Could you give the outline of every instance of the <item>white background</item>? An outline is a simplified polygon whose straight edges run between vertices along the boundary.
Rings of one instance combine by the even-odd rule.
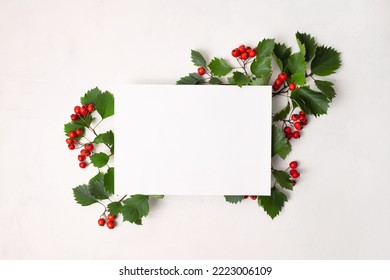
[[[388,14],[390,4],[387,0],[351,1],[344,0],[260,1],[256,0],[182,1],[42,1],[0,1],[0,211],[2,215],[0,235],[0,258],[36,259],[215,259],[293,258],[299,259],[390,258],[390,235],[389,132],[387,122],[390,97],[388,90],[390,54],[389,42],[390,24]],[[160,83],[173,84],[178,77],[195,70],[189,56],[191,48],[201,50],[209,57],[216,56],[229,57],[231,49],[243,43],[255,45],[262,37],[274,37],[295,46],[294,34],[297,30],[315,35],[319,42],[333,46],[342,52],[343,67],[332,79],[339,94],[329,111],[329,115],[318,119],[311,118],[301,140],[293,142],[294,148],[288,160],[298,159],[302,176],[279,218],[272,220],[251,200],[237,206],[226,203],[222,197],[169,197],[151,205],[151,213],[142,226],[120,224],[114,231],[98,227],[96,221],[101,211],[100,206],[82,207],[73,202],[71,188],[95,174],[93,169],[79,170],[75,154],[66,149],[62,128],[80,95],[89,88],[116,83]]]

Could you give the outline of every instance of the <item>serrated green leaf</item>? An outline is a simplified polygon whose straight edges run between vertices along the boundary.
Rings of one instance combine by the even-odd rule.
[[[233,69],[224,59],[220,58],[214,58],[210,63],[208,66],[211,71],[215,76],[219,77],[227,75],[227,74],[233,70]]]
[[[219,84],[223,84],[223,82],[219,79],[215,77],[212,77],[211,79],[210,77],[209,84],[215,85]]]
[[[85,127],[89,127],[94,119],[91,114],[89,115],[84,117],[80,117],[78,120],[74,121],[72,121],[73,124]]]
[[[101,90],[97,87],[94,87],[96,88],[90,90],[82,97],[80,99],[81,104],[95,104],[97,98],[102,94]]]
[[[250,67],[251,71],[257,78],[262,78],[267,84],[272,74],[272,62],[271,57],[267,57],[263,58],[261,57],[257,57],[252,63]]]
[[[305,74],[304,72],[299,72],[301,73],[295,73],[291,75],[291,81],[296,84],[299,85],[304,85],[306,83],[306,79]]]
[[[95,153],[90,156],[90,159],[92,163],[95,167],[100,168],[104,166],[108,163],[109,159],[109,156],[106,154],[102,152],[100,153]]]
[[[271,190],[271,195],[269,196],[259,196],[258,199],[258,205],[262,207],[267,214],[273,219],[279,214],[282,209],[284,205],[284,203],[288,201],[287,197],[283,192],[279,190],[275,187],[274,186]]]
[[[305,73],[306,68],[306,64],[305,59],[303,54],[299,52],[300,53],[295,53],[289,57],[287,64],[287,67],[292,74],[297,73]]]
[[[200,52],[193,50],[191,50],[191,58],[194,65],[197,66],[206,68],[207,66],[206,61]]]
[[[240,87],[244,86],[242,85],[247,85],[249,83],[250,79],[248,76],[241,72],[237,71],[236,70],[233,74],[233,77],[234,83]]]
[[[114,135],[112,131],[111,130],[104,133],[97,135],[93,141],[93,143],[100,144],[98,143],[103,143],[108,145],[111,146],[114,144]]]
[[[107,205],[108,211],[111,215],[117,215],[121,213],[122,211],[122,204],[119,202],[112,202]]]
[[[282,71],[285,69],[288,60],[291,55],[291,50],[290,46],[288,49],[287,46],[284,44],[276,43],[273,51],[275,57],[278,65],[281,71]]]
[[[274,39],[264,39],[258,43],[256,51],[256,56],[262,58],[269,57],[272,53],[274,49],[275,42]]]
[[[107,171],[104,175],[104,186],[106,191],[110,194],[114,194],[115,191],[114,186],[114,167],[111,167],[107,169]]]
[[[149,196],[145,195],[134,195],[129,198],[123,201],[122,212],[123,217],[123,221],[128,221],[132,223],[138,224],[142,224],[142,218],[148,215],[149,211]]]
[[[104,180],[104,173],[100,172],[92,178],[90,179],[89,184],[91,184],[91,182],[102,180]]]
[[[284,160],[291,151],[291,145],[285,136],[281,129],[280,129],[274,125],[272,125],[272,157],[276,155],[279,155]]]
[[[316,116],[322,115],[327,113],[327,110],[329,106],[329,100],[326,95],[321,92],[311,90],[308,86],[303,86],[305,87],[300,87],[295,90],[291,93],[291,100],[297,104],[306,114],[310,114]]]
[[[108,193],[105,189],[104,182],[103,180],[94,180],[90,182],[89,189],[91,195],[98,200],[102,200],[110,198]]]
[[[203,78],[198,74],[196,73],[190,73],[188,76],[182,77],[175,83],[178,85],[190,85],[203,84],[204,82]]]
[[[89,186],[87,185],[81,185],[74,188],[73,187],[73,191],[74,197],[77,203],[83,206],[87,206],[96,203],[97,201],[91,194],[89,190]]]
[[[287,105],[280,111],[273,116],[273,122],[280,121],[281,121],[287,118],[287,117],[291,110],[291,107],[289,103],[287,103]]]
[[[94,105],[96,110],[102,118],[102,119],[106,119],[114,114],[114,97],[111,92],[105,91],[96,98]]]
[[[315,80],[315,84],[320,91],[324,94],[326,95],[330,102],[331,102],[336,95],[336,93],[333,87],[334,84],[332,82],[328,81]]]
[[[293,185],[290,179],[290,175],[286,172],[282,170],[272,170],[272,173],[276,181],[281,187],[286,189],[291,190],[293,189]]]
[[[149,198],[156,199],[163,199],[164,197],[164,195],[149,195]]]
[[[233,204],[236,204],[243,201],[244,197],[243,195],[240,196],[236,196],[226,195],[224,196],[226,201]]]
[[[320,76],[325,76],[330,75],[336,72],[336,70],[340,68],[341,64],[341,62],[340,53],[338,52],[334,49],[330,47],[322,46],[318,46],[316,49],[315,56],[311,64],[311,70],[313,74]]]
[[[303,44],[305,47],[305,60],[308,62],[314,57],[317,45],[314,39],[310,34],[296,32],[296,37],[299,43]]]

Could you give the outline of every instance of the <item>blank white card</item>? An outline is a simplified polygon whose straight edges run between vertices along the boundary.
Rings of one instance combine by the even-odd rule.
[[[272,99],[271,86],[249,86],[241,88],[234,86],[210,86],[206,85],[190,86],[168,85],[134,85],[114,87],[115,105],[115,184],[117,193],[138,194],[194,195],[269,195],[271,186],[271,133]]]

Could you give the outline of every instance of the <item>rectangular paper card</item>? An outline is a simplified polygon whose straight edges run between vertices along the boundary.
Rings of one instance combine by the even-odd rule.
[[[271,184],[271,142],[272,94],[270,86],[249,86],[240,88],[236,86],[182,85],[130,85],[114,87],[115,103],[115,184],[117,193],[136,194],[196,195],[269,195]]]

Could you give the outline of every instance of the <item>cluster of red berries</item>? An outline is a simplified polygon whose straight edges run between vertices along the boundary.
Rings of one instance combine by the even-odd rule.
[[[288,77],[286,73],[285,72],[281,72],[278,76],[274,83],[272,87],[274,91],[275,91],[279,90],[281,86],[285,83]],[[295,90],[296,88],[296,84],[294,83],[290,83],[288,86],[291,91]]]
[[[285,137],[289,140],[292,138],[296,139],[300,138],[300,129],[301,131],[306,124],[307,126],[308,121],[306,117],[306,116],[305,112],[301,111],[300,110],[299,114],[293,114],[291,117],[291,122],[288,122],[292,124],[292,127],[291,127],[287,126],[283,129],[284,133],[285,133]],[[292,131],[292,128],[293,126],[296,130],[297,131]]]
[[[87,143],[84,145],[84,149],[81,150],[79,156],[78,154],[78,159],[80,162],[79,164],[80,168],[85,168],[87,165],[86,161],[85,163],[86,158],[90,156],[94,148],[93,144],[91,143]]]
[[[108,214],[107,220],[105,216],[105,215],[98,219],[98,224],[101,226],[107,225],[108,228],[111,229],[115,228],[115,222],[116,216],[114,215]]]
[[[77,144],[79,140],[78,139],[79,136],[82,136],[83,132],[83,130],[79,128],[74,131],[70,131],[68,134],[69,138],[66,139],[66,143],[68,144],[68,148],[71,150],[73,150],[77,147],[75,145]]]
[[[242,60],[244,61],[248,59],[249,58],[254,58],[256,55],[256,48],[252,48],[248,46],[242,45],[241,45],[237,48],[233,49],[231,53],[233,57],[238,58],[238,57]]]
[[[251,196],[245,195],[244,198],[245,199],[249,198],[248,197],[253,200],[256,200],[257,198],[257,196]]]
[[[295,169],[299,166],[298,165],[297,161],[293,161],[289,163],[290,170],[290,174],[292,178],[297,179],[300,175],[300,173]],[[291,181],[293,185],[293,187],[296,183],[296,181],[295,180],[291,180]]]
[[[70,116],[71,120],[74,121],[79,120],[77,119],[85,117],[87,116],[95,110],[94,105],[92,104],[85,104],[81,106],[76,106],[74,107],[74,111],[75,113]]]

